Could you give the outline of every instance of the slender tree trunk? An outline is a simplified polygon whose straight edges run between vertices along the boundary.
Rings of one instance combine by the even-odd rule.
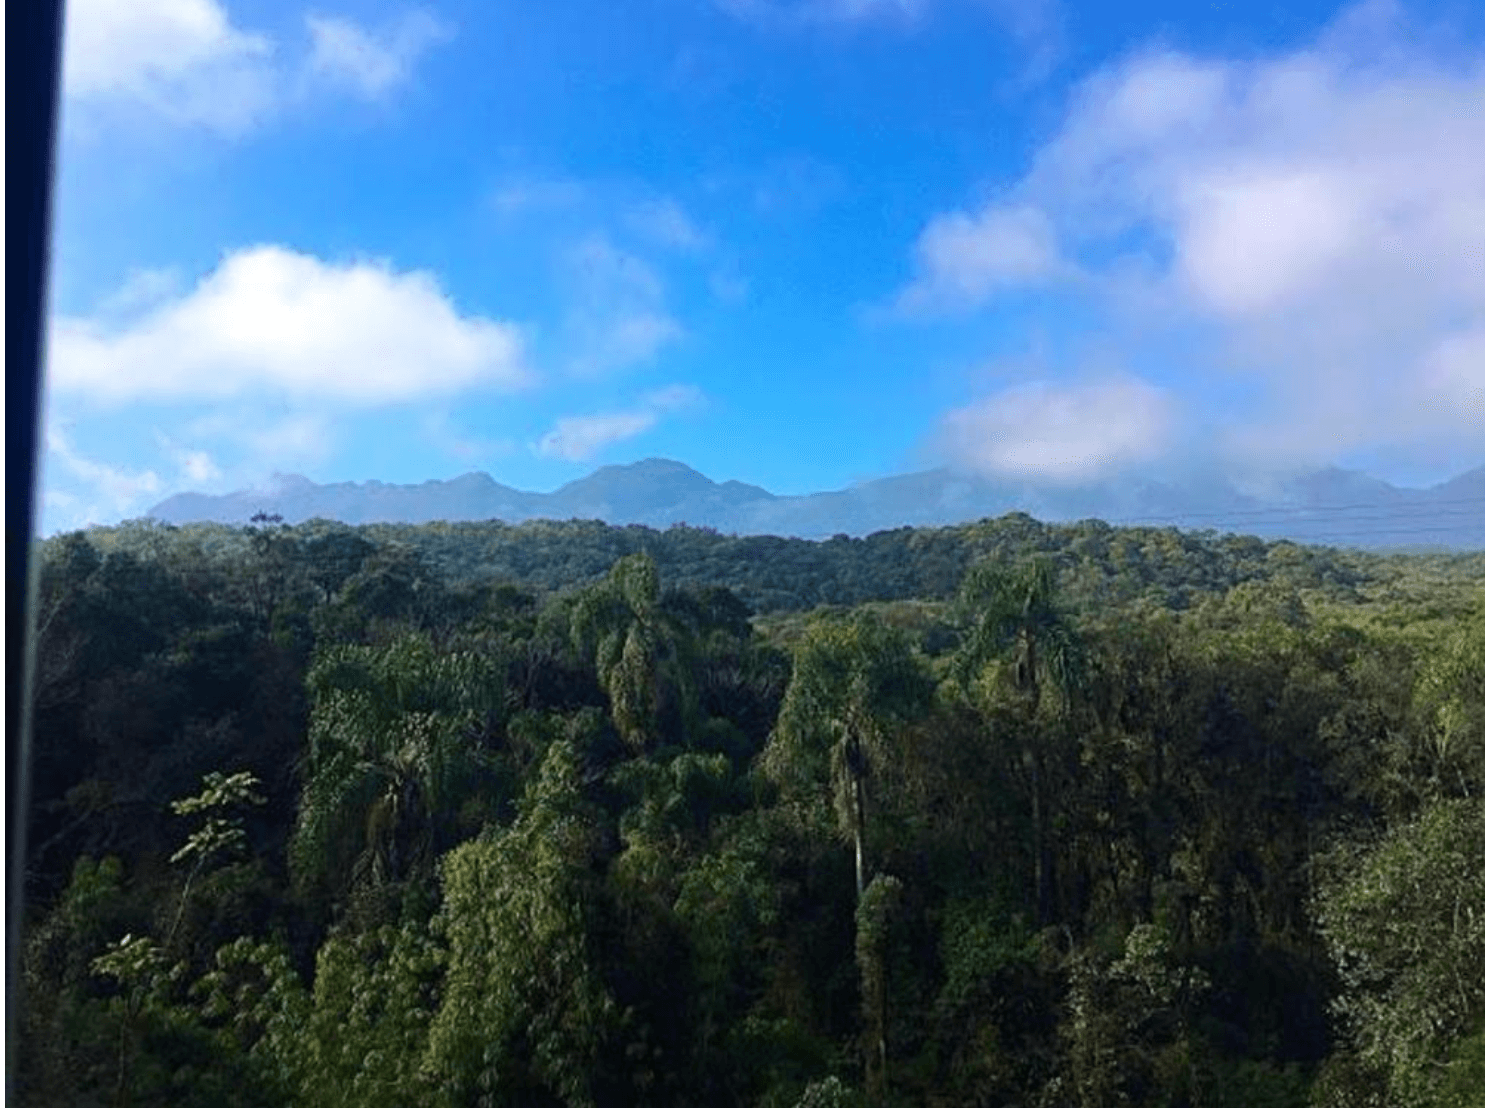
[[[1031,793],[1035,899],[1038,927],[1047,926],[1051,917],[1051,857],[1048,849],[1044,789],[1045,767],[1039,734],[1040,685],[1038,679],[1037,644],[1035,634],[1029,629],[1025,634],[1025,661],[1029,698],[1029,714],[1028,725],[1031,742],[1029,753],[1031,776]]]
[[[860,905],[864,894],[865,882],[864,842],[865,832],[865,802],[863,782],[859,773],[853,773],[854,824],[853,832],[855,855],[855,871],[857,904]]]
[[[1041,756],[1034,746],[1029,755],[1031,774],[1031,795],[1035,901],[1038,927],[1045,926],[1049,922],[1048,869],[1044,815]]]

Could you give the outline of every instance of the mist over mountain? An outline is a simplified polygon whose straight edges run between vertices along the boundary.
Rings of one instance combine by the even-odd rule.
[[[1435,548],[1479,551],[1486,543],[1486,468],[1478,467],[1428,489],[1400,488],[1358,472],[1331,467],[1292,479],[1264,493],[1246,492],[1217,478],[1195,479],[1185,485],[1133,480],[1051,490],[1012,482],[995,482],[939,469],[873,480],[840,490],[785,497],[734,480],[718,483],[680,462],[649,458],[632,464],[605,466],[548,494],[510,489],[478,471],[451,480],[399,486],[375,481],[319,485],[299,475],[277,475],[264,487],[217,495],[183,492],[150,508],[148,516],[173,524],[206,521],[242,525],[260,511],[278,515],[291,524],[319,517],[348,523],[501,520],[512,524],[534,519],[594,519],[616,525],[639,524],[659,529],[682,523],[739,535],[764,534],[814,539],[840,534],[855,536],[905,526],[945,526],[1021,511],[1048,523],[1097,518],[1115,525],[1145,525],[1252,534],[1263,538],[1369,549]]]

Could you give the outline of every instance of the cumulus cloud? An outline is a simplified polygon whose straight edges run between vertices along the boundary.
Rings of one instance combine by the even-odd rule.
[[[68,98],[80,102],[129,101],[173,122],[202,124],[233,130],[244,128],[263,116],[272,104],[275,46],[269,38],[234,26],[225,8],[214,0],[72,0],[67,4],[63,48],[63,87]]]
[[[700,406],[706,401],[700,390],[688,385],[673,385],[648,393],[633,410],[559,418],[555,425],[535,446],[536,453],[569,461],[586,461],[613,444],[635,437],[651,429],[667,414]]]
[[[1036,480],[1049,483],[1076,483],[1103,476],[1159,455],[1166,445],[1172,421],[1172,402],[1162,391],[1132,378],[1116,378],[1074,385],[1030,384],[1009,389],[946,415],[940,430],[941,447],[954,465],[988,476]]]
[[[374,33],[345,17],[305,16],[308,50],[299,61],[290,59],[284,45],[267,34],[240,28],[220,0],[70,0],[67,6],[63,50],[63,91],[71,107],[92,115],[101,111],[136,110],[175,125],[192,125],[237,134],[259,124],[294,99],[314,94],[318,85],[335,84],[368,98],[380,98],[408,78],[415,62],[433,44],[450,36],[448,27],[418,11]]]
[[[209,452],[184,446],[165,434],[157,432],[156,439],[163,452],[176,463],[181,478],[198,486],[216,481],[222,477],[222,472]]]
[[[520,333],[513,325],[460,313],[430,273],[397,272],[384,262],[331,263],[278,246],[260,246],[231,253],[187,295],[158,306],[124,326],[106,326],[88,318],[60,318],[53,323],[49,347],[49,381],[57,390],[106,404],[141,400],[221,399],[260,392],[372,405],[477,388],[511,390],[529,383]]]
[[[1221,420],[1214,439],[1233,459],[1297,467],[1335,460],[1338,453],[1360,447],[1481,442],[1483,192],[1486,188],[1481,59],[1420,35],[1387,3],[1367,3],[1344,13],[1308,47],[1275,57],[1229,60],[1155,48],[1139,51],[1093,75],[1073,94],[1063,125],[1034,158],[1030,171],[993,205],[931,219],[914,249],[919,273],[900,298],[947,310],[967,310],[989,303],[1003,290],[1040,285],[1057,273],[1052,243],[1079,273],[1076,289],[1093,297],[1120,342],[1122,364],[1138,368],[1164,336],[1192,334],[1184,373],[1192,389],[1236,373],[1260,384],[1269,401],[1252,421]]]
[[[607,446],[639,435],[654,426],[659,416],[653,411],[634,411],[559,418],[552,431],[543,436],[537,447],[538,454],[570,461],[586,461]]]
[[[369,98],[378,98],[408,79],[417,60],[432,45],[450,37],[450,28],[424,12],[413,12],[379,34],[372,34],[353,21],[342,17],[306,16],[306,23],[312,43],[309,67],[312,72],[349,86]]]
[[[1068,266],[1060,257],[1053,224],[1037,207],[1023,205],[1012,207],[990,207],[977,213],[953,212],[933,218],[915,244],[915,261],[919,276],[897,297],[897,309],[910,314],[942,308],[957,309],[980,304],[1002,289],[1048,282],[1067,272]]]
[[[566,325],[575,350],[572,368],[581,375],[598,375],[649,362],[664,347],[683,337],[684,331],[665,306],[665,286],[657,272],[639,257],[617,249],[604,235],[591,236],[566,253],[562,263],[573,300]]]

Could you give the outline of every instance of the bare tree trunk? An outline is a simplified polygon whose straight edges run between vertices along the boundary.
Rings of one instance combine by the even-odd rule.
[[[1029,753],[1031,773],[1031,796],[1035,902],[1038,927],[1045,926],[1050,922],[1049,871],[1050,867],[1046,840],[1041,757],[1035,747]]]
[[[847,769],[850,778],[851,798],[852,829],[855,858],[856,902],[860,907],[865,888],[865,778],[866,769],[865,754],[858,734],[854,728],[848,734],[845,750]]]
[[[857,902],[860,906],[864,892],[865,884],[864,874],[865,800],[863,783],[859,774],[853,774],[854,810],[855,815],[853,832],[855,853],[855,870]]]

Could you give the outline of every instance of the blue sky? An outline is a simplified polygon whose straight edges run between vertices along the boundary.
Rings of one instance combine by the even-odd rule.
[[[175,491],[245,488],[287,471],[326,481],[416,482],[480,469],[514,487],[548,491],[601,465],[670,456],[709,474],[795,494],[941,464],[994,477],[1062,484],[1213,468],[1249,480],[1332,463],[1406,484],[1429,485],[1483,459],[1483,32],[1480,5],[1072,3],[1045,0],[679,0],[295,4],[269,0],[72,0],[67,16],[43,472],[42,532],[133,517]]]

